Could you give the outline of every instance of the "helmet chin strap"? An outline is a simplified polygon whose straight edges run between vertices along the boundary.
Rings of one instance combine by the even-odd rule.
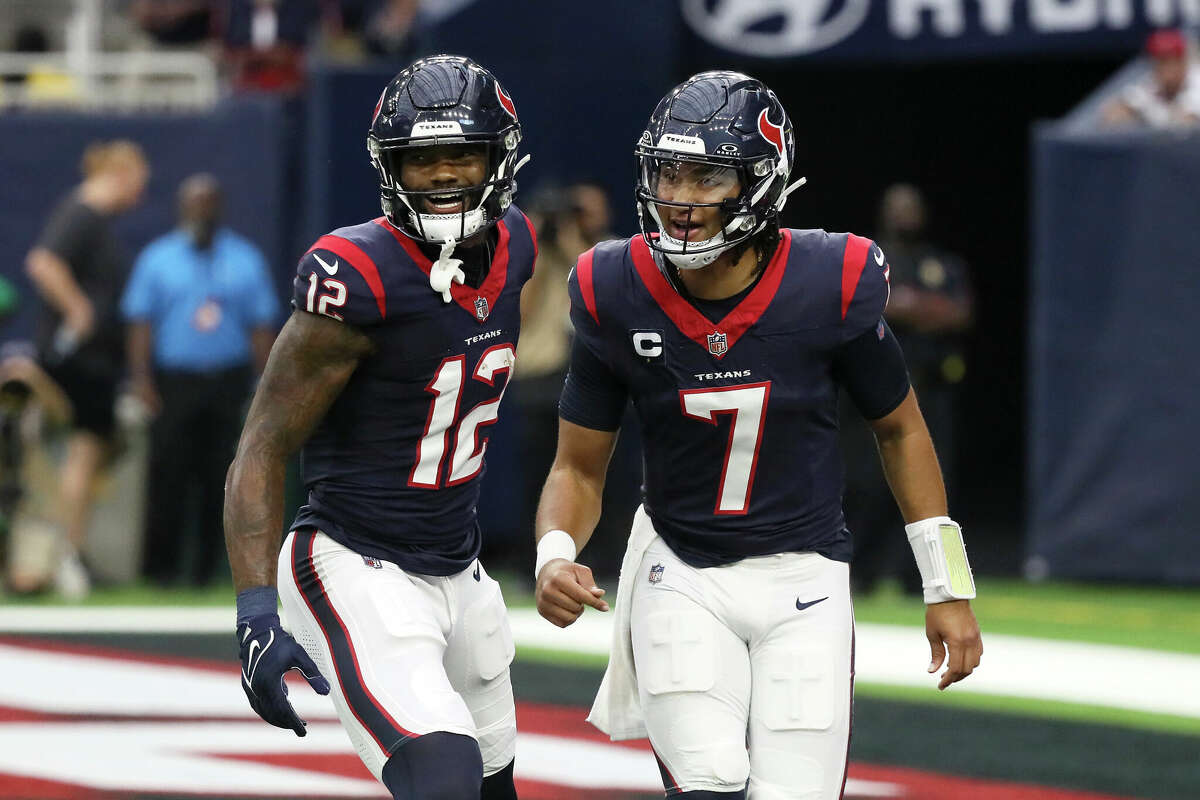
[[[430,285],[433,290],[441,295],[445,303],[450,303],[452,299],[451,283],[465,284],[465,274],[461,267],[463,260],[451,257],[457,244],[456,240],[452,237],[446,237],[441,246],[439,258],[431,264],[429,279]]]

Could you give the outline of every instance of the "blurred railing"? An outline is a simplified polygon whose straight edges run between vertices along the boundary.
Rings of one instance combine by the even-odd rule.
[[[131,51],[120,53],[99,52],[18,54],[0,52],[0,107],[63,108],[80,108],[92,110],[151,109],[202,109],[212,107],[219,97],[220,86],[216,64],[207,54],[200,52]]]

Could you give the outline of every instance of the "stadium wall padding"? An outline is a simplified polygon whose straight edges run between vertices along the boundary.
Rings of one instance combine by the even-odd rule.
[[[288,151],[283,102],[273,97],[242,97],[223,102],[213,111],[195,114],[165,113],[8,113],[0,116],[0,151],[3,155],[3,175],[0,184],[0,246],[6,254],[0,272],[23,290],[22,310],[2,332],[3,340],[28,337],[33,325],[33,290],[24,275],[24,259],[57,202],[80,180],[80,158],[86,146],[93,141],[127,137],[144,147],[153,172],[142,204],[118,220],[117,231],[132,260],[143,245],[175,226],[175,193],[182,178],[201,170],[215,174],[225,190],[226,224],[256,243],[276,269],[280,292],[284,291],[296,258],[285,238],[290,216],[285,193]]]
[[[1200,427],[1196,424],[1200,378],[1196,311],[1200,306],[1200,134],[1139,133],[1069,134],[1045,125],[1035,132],[1028,448],[1029,555],[1054,577],[1145,580],[1200,584]]]

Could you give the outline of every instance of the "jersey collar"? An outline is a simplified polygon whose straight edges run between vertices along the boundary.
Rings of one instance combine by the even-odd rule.
[[[675,290],[660,271],[647,244],[641,235],[634,236],[631,241],[631,253],[634,265],[643,283],[656,302],[681,332],[719,360],[762,315],[773,299],[782,280],[791,243],[790,230],[782,229],[779,243],[758,284],[719,322],[714,324]]]
[[[503,220],[497,221],[498,240],[489,270],[480,287],[474,288],[464,284],[451,283],[452,297],[457,304],[472,315],[480,324],[484,323],[493,309],[505,287],[509,258],[509,246],[510,235]],[[426,276],[430,274],[432,262],[422,251],[415,240],[396,229],[382,216],[373,221],[388,230]]]

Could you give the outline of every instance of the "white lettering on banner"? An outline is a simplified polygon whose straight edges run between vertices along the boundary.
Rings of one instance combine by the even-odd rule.
[[[1134,12],[1131,0],[1105,0],[1105,17],[1107,25],[1112,28],[1120,29],[1129,27],[1132,21]]]
[[[1013,27],[1013,7],[1016,0],[979,0],[980,8],[980,24],[987,33],[995,35],[1001,35],[1009,33]]]
[[[683,17],[695,31],[716,45],[731,50],[760,57],[776,57],[798,55],[827,49],[857,32],[869,14],[871,0],[736,0],[684,0],[681,6]],[[761,29],[765,22],[768,30]]]
[[[1099,0],[1030,0],[1030,23],[1037,32],[1052,33],[1077,32],[1098,27],[1100,22]]]
[[[944,39],[975,37],[985,49],[988,37],[1011,37],[1025,39],[1029,48],[1054,46],[1046,37],[1094,32],[1131,30],[1144,24],[1153,27],[1200,25],[1200,0],[1028,0],[1022,4],[1012,0],[890,0],[884,5],[888,35],[905,42],[930,35]],[[862,51],[881,43],[879,30],[863,29],[873,5],[867,0],[681,0],[682,15],[689,26],[708,41],[727,50],[762,58],[792,57],[822,51],[857,37]]]
[[[1146,16],[1151,25],[1157,27],[1164,27],[1176,24],[1195,25],[1200,24],[1200,0],[1146,0]]]
[[[890,29],[898,38],[913,38],[921,32],[922,16],[926,11],[930,12],[935,32],[942,37],[956,37],[963,33],[965,26],[963,3],[959,0],[891,0],[889,7]]]

